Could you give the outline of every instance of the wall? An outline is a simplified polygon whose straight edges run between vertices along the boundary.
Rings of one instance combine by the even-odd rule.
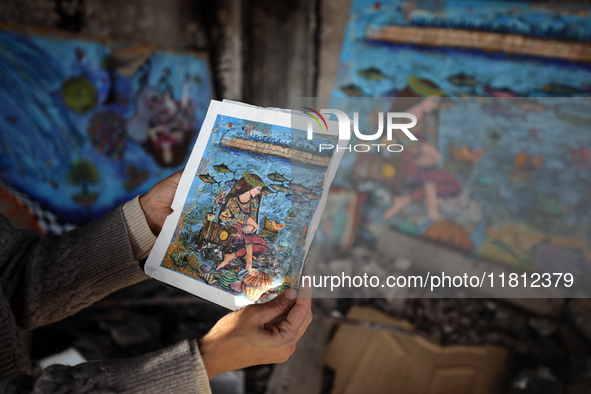
[[[207,50],[210,55],[217,97],[241,101],[262,106],[284,107],[289,105],[289,97],[314,96],[319,85],[326,96],[330,93],[340,51],[340,39],[348,15],[349,1],[339,2],[332,0],[290,0],[286,1],[260,0],[255,1],[227,0],[212,2],[185,0],[51,0],[4,0],[0,5],[0,20],[12,23],[60,29],[178,49]]]

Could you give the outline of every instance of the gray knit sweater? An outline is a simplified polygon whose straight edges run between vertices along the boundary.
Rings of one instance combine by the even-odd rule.
[[[113,292],[148,278],[139,267],[137,260],[146,256],[153,243],[153,237],[136,198],[100,219],[64,235],[40,239],[31,232],[13,229],[5,218],[0,215],[0,380],[0,391],[11,393],[31,392],[46,393],[120,392],[131,393],[210,393],[207,375],[195,341],[186,341],[153,353],[129,359],[88,362],[74,367],[55,365],[42,370],[31,364],[26,350],[19,337],[19,330],[27,330],[57,321],[72,314]]]

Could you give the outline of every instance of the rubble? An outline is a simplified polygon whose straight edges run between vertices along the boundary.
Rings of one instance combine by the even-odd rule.
[[[410,322],[417,334],[439,345],[496,345],[505,349],[510,353],[509,373],[504,384],[506,393],[532,393],[541,386],[549,392],[586,393],[591,383],[591,301],[584,299],[566,300],[552,315],[540,315],[500,299],[416,298],[419,294],[414,289],[398,288],[391,298],[342,298],[322,300],[323,308],[321,314],[329,316],[333,310],[343,315],[354,305],[371,306],[394,318]],[[184,339],[201,338],[228,310],[153,281],[149,281],[119,292],[70,318],[34,332],[32,338],[32,357],[38,359],[74,346],[87,360],[135,356],[156,350]],[[408,275],[416,272],[412,261],[399,256],[384,256],[365,246],[356,246],[349,255],[336,255],[316,268],[321,272],[346,272],[355,275],[365,269],[395,275],[402,273]],[[244,369],[245,393],[265,393],[273,366],[260,366]],[[331,382],[325,380],[324,387],[330,387]],[[325,378],[330,380],[331,374],[327,372]]]

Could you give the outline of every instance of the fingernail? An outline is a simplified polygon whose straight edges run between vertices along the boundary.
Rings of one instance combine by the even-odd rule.
[[[289,300],[293,300],[293,299],[297,298],[297,291],[293,289],[289,289],[285,292],[287,293],[286,295]]]

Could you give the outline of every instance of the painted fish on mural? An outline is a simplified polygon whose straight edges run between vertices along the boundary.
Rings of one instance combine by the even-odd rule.
[[[543,92],[556,96],[568,96],[587,93],[591,92],[591,89],[585,88],[579,88],[571,85],[556,83],[550,83],[543,86]]]
[[[365,96],[365,94],[361,88],[354,84],[349,84],[345,85],[344,85],[340,88],[347,96],[354,97],[361,97]]]
[[[447,78],[448,81],[456,86],[461,87],[473,87],[479,85],[480,83],[476,78],[464,72],[459,73],[451,76]]]
[[[359,75],[364,78],[369,80],[378,81],[388,78],[389,77],[380,70],[375,67],[370,67],[359,71]]]

